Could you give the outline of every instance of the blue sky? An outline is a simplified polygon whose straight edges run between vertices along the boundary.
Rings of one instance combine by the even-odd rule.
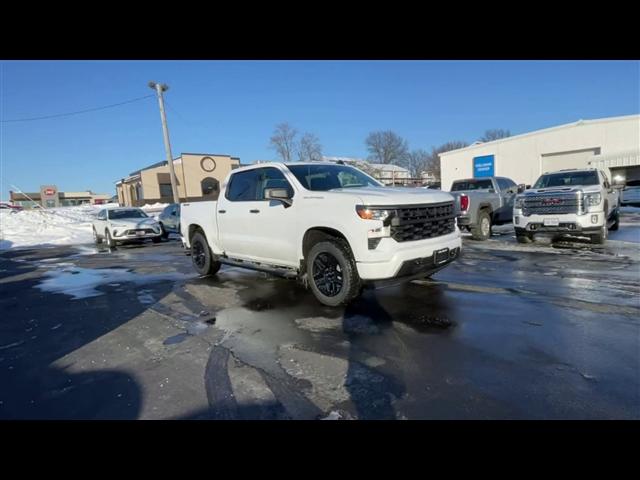
[[[324,155],[366,157],[364,139],[370,131],[391,129],[408,140],[410,148],[428,148],[453,140],[475,141],[488,128],[505,128],[516,134],[578,120],[640,113],[640,62],[628,61],[180,61],[4,61],[0,63],[0,117],[5,120],[62,113],[102,106],[153,93],[146,84],[152,79],[169,84],[167,113],[174,157],[182,152],[225,153],[240,157],[242,163],[276,158],[275,152],[269,149],[269,139],[276,124],[285,120],[302,132],[312,132],[320,138]],[[151,98],[116,108],[69,117],[20,123],[0,123],[1,199],[7,199],[11,183],[26,191],[37,191],[41,184],[57,184],[62,191],[90,189],[99,193],[115,193],[114,182],[136,169],[165,159],[157,100]]]

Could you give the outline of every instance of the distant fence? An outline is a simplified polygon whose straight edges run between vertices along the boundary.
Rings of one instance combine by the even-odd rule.
[[[428,181],[422,178],[404,177],[394,177],[396,178],[374,176],[375,179],[387,185],[399,186],[414,187],[421,187],[437,183],[437,181]]]

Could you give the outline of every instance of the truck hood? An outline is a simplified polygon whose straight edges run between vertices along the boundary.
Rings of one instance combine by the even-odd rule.
[[[124,228],[134,229],[139,228],[150,228],[157,224],[157,221],[153,218],[145,218],[141,219],[135,218],[127,218],[121,219],[110,220],[111,225],[118,225]]]
[[[337,189],[322,193],[349,196],[359,200],[363,205],[376,206],[407,205],[434,203],[453,201],[453,197],[449,193],[420,188],[392,187],[361,187],[357,188]]]
[[[600,192],[600,185],[586,185],[582,186],[578,185],[576,186],[558,187],[554,187],[535,189],[530,189],[525,191],[522,195],[526,196],[529,195],[551,194],[566,193],[571,193],[581,191],[584,193],[595,193]]]

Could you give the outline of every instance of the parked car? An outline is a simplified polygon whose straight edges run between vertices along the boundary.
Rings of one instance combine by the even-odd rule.
[[[433,183],[425,186],[423,187],[427,189],[440,190],[441,188],[441,183],[439,182],[435,182]]]
[[[622,191],[621,196],[621,205],[628,206],[636,206],[640,207],[640,180],[632,180],[627,182]]]
[[[418,188],[389,188],[353,166],[314,162],[289,164],[277,163],[251,165],[231,171],[222,185],[223,192],[217,200],[181,204],[181,232],[196,271],[202,275],[214,274],[225,264],[257,270],[299,280],[311,290],[318,301],[329,306],[344,305],[359,295],[364,285],[381,286],[430,276],[445,267],[459,256],[461,245],[459,231],[456,227],[454,199],[450,194]]]
[[[513,202],[516,194],[524,191],[524,185],[519,186],[511,179],[504,177],[487,177],[458,180],[454,181],[451,188],[451,193],[455,197],[459,213],[457,221],[460,228],[471,232],[473,240],[485,240],[491,237],[492,225],[501,225],[512,221]]]
[[[15,212],[22,211],[23,207],[19,205],[15,205],[8,203],[4,202],[0,202],[0,209],[5,209],[13,211],[11,212]]]
[[[140,208],[121,207],[103,208],[98,214],[96,218],[93,222],[93,233],[94,241],[98,244],[105,242],[108,247],[114,247],[120,244],[130,242],[138,242],[147,239],[151,239],[155,244],[161,240],[162,230],[158,221],[150,217]]]
[[[542,174],[531,189],[516,197],[513,211],[513,221],[517,239],[521,243],[528,243],[534,240],[535,235],[540,233],[554,236],[569,235],[588,236],[593,243],[601,244],[605,242],[609,230],[617,230],[619,226],[619,190],[610,184],[605,173],[595,168],[588,169],[572,169]]]
[[[175,233],[180,234],[180,204],[175,203],[169,205],[163,209],[158,218],[162,232],[162,238],[167,239],[170,233]]]

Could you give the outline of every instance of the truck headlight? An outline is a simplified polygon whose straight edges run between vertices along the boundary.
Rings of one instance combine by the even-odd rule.
[[[514,204],[514,208],[518,209],[522,209],[524,205],[524,197],[516,197]]]
[[[600,193],[594,193],[590,194],[585,194],[584,198],[584,202],[586,207],[592,207],[597,206],[601,203],[602,197]]]
[[[392,216],[394,210],[382,209],[370,208],[360,205],[356,205],[356,211],[359,217],[363,219],[370,220],[379,220],[384,222],[387,219]]]

